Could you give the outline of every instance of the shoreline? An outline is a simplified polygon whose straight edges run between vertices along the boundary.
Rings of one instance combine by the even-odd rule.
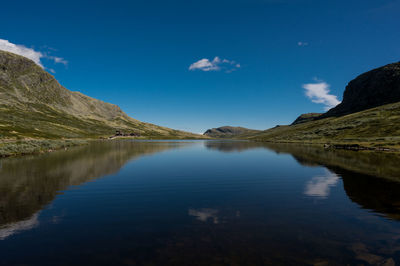
[[[0,140],[0,158],[13,157],[19,156],[41,154],[48,153],[59,150],[66,149],[79,146],[87,145],[91,140],[87,139],[23,139],[21,140]]]
[[[286,144],[308,145],[313,146],[320,146],[320,147],[328,150],[330,149],[339,150],[362,151],[386,152],[400,153],[400,148],[387,147],[391,144],[380,143],[376,146],[371,146],[371,144],[359,142],[360,143],[354,142],[350,143],[336,142],[312,142],[290,141],[269,141],[253,139],[255,140],[249,140],[252,141],[263,143]]]
[[[151,136],[129,137],[131,136],[113,136],[112,138],[106,137],[93,138],[75,139],[22,139],[18,140],[10,139],[6,139],[0,140],[0,158],[24,156],[25,155],[35,155],[53,152],[54,151],[80,146],[87,145],[91,142],[98,141],[110,141],[131,139],[140,140],[177,140],[175,139],[184,140],[207,140],[210,138],[175,138]]]
[[[176,138],[157,138],[149,136],[150,137],[139,137],[117,136],[119,137],[108,138],[74,139],[33,139],[11,140],[0,140],[0,158],[13,157],[48,153],[59,150],[80,146],[87,145],[91,142],[96,141],[111,141],[127,139],[146,140],[172,140]],[[189,138],[184,138],[181,140],[222,140],[229,141],[242,140],[246,141],[264,143],[285,144],[318,146],[321,148],[328,150],[338,150],[361,151],[396,153],[400,153],[400,148],[392,148],[383,144],[380,146],[369,146],[362,143],[326,143],[287,141],[265,141],[257,140],[235,139],[223,139],[201,138],[197,139]]]

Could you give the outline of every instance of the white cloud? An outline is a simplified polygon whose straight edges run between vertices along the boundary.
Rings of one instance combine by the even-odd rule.
[[[304,84],[303,87],[305,89],[305,93],[308,98],[311,99],[312,102],[325,105],[324,110],[328,110],[334,107],[340,103],[340,102],[335,95],[329,94],[330,90],[329,89],[330,85],[325,82],[317,82],[319,83],[314,83]]]
[[[241,65],[235,61],[224,59],[221,60],[217,55],[212,61],[206,58],[200,60],[194,63],[193,63],[189,66],[189,70],[194,71],[194,70],[209,71],[215,71],[224,70],[228,73],[233,71],[241,67]]]
[[[297,44],[297,45],[302,47],[303,46],[308,46],[309,44],[310,43],[306,42],[299,41]]]
[[[202,59],[190,65],[189,70],[194,70],[198,69],[204,71],[208,71],[219,70],[218,63],[214,61],[218,61],[218,58],[217,56],[212,62],[207,59]],[[217,60],[215,60],[216,58]]]
[[[23,56],[33,61],[38,65],[44,68],[43,63],[42,65],[41,59],[44,58],[54,61],[54,63],[60,63],[66,65],[68,63],[65,59],[60,57],[52,56],[46,54],[27,47],[23,45],[15,44],[8,41],[9,40],[0,39],[0,50],[6,51]]]
[[[65,65],[65,67],[68,63],[68,61],[63,58],[54,56],[46,56],[47,60],[48,59],[54,60],[55,63],[60,63]]]
[[[40,66],[43,67],[43,66],[40,61],[40,60],[43,56],[43,54],[42,53],[26,47],[22,45],[17,45],[9,42],[8,40],[0,39],[0,50],[8,51],[9,52],[23,56],[30,59]]]

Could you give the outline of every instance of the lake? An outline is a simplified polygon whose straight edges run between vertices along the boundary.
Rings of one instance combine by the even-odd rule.
[[[261,265],[265,264],[332,265],[354,264],[365,265],[394,265],[400,261],[400,155],[388,153],[327,150],[319,147],[288,144],[270,144],[234,141],[143,141],[120,140],[97,142],[84,146],[40,155],[0,159],[0,265],[108,265],[112,264],[131,265]]]

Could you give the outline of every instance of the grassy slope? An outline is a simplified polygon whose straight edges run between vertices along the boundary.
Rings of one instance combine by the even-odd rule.
[[[38,138],[42,139],[79,138],[90,138],[113,135],[117,129],[127,133],[135,132],[146,138],[199,138],[203,136],[142,122],[134,119],[125,114],[118,106],[100,101],[84,95],[78,92],[71,92],[63,87],[48,73],[28,59],[8,52],[0,51],[0,139],[15,139]]]
[[[248,139],[260,141],[277,142],[321,143],[338,143],[351,144],[355,143],[366,146],[390,146],[396,148],[400,148],[400,102],[397,103],[385,105],[367,110],[336,118],[333,117],[291,126],[282,126],[270,129],[249,137]]]
[[[136,122],[120,118],[117,118],[111,121],[88,118],[77,117],[42,104],[32,104],[24,108],[17,108],[13,106],[4,105],[0,105],[0,139],[43,138],[47,139],[70,138],[93,138],[101,136],[109,136],[114,135],[116,128],[126,132],[139,132],[143,137],[152,138],[199,138],[199,135],[157,126],[141,122]]]

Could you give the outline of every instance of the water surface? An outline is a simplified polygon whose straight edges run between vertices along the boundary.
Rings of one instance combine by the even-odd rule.
[[[399,154],[329,150],[308,146],[220,141],[99,141],[88,146],[36,156],[0,159],[0,265],[68,265],[72,264],[175,265],[257,265],[268,264],[329,265],[357,264],[366,265],[393,265],[400,262],[400,160]]]

